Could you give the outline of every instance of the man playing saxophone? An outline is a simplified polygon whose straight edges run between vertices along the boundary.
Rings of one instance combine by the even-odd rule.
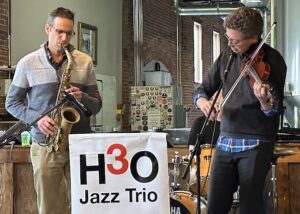
[[[25,56],[18,62],[13,80],[6,99],[6,107],[7,111],[17,118],[30,123],[51,107],[57,104],[60,100],[60,94],[65,91],[73,96],[94,114],[99,112],[102,105],[102,101],[97,87],[93,64],[91,57],[77,50],[69,43],[74,34],[74,13],[66,8],[59,7],[50,12],[45,28],[48,39],[39,49]],[[50,115],[46,115],[37,122],[31,129],[31,134],[33,141],[30,152],[33,167],[34,185],[37,196],[37,205],[39,214],[65,214],[70,212],[70,207],[69,203],[64,203],[70,196],[69,154],[67,149],[58,149],[60,148],[49,149],[47,138],[57,135],[60,125],[58,120]],[[72,133],[86,133],[91,132],[90,121],[84,114],[80,114],[80,121],[72,126]],[[70,78],[64,78],[64,72],[69,72]],[[62,138],[64,142],[67,139]]]

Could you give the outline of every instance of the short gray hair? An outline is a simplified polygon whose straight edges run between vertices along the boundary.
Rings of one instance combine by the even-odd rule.
[[[48,15],[47,23],[50,24],[54,24],[54,19],[57,17],[69,19],[73,21],[74,24],[74,18],[75,14],[71,10],[61,7],[59,7],[50,12],[49,17]]]

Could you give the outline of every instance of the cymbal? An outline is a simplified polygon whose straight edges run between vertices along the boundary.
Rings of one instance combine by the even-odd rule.
[[[294,155],[296,152],[292,150],[289,150],[277,148],[275,146],[273,153],[274,158],[284,157],[287,156]]]

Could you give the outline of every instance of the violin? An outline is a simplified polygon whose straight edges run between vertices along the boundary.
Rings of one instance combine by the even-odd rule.
[[[263,83],[266,82],[269,77],[270,73],[270,65],[267,63],[263,61],[264,53],[265,52],[261,49],[248,67],[246,72],[245,77],[248,81],[252,89],[255,82]],[[243,63],[241,67],[241,71],[244,69],[247,63],[248,62],[244,63]]]
[[[248,66],[245,76],[245,77],[248,81],[251,88],[253,88],[254,83],[257,82],[261,84],[265,83],[268,79],[270,74],[270,65],[267,63],[263,61],[264,54],[264,50],[262,49],[260,49],[256,56]],[[278,100],[274,93],[274,92],[273,88],[270,88],[267,92],[268,100],[269,102],[270,100],[272,104],[278,102]],[[241,71],[242,70],[243,70],[245,66],[243,63]]]
[[[271,27],[271,28],[268,33],[265,37],[260,43],[256,49],[252,54],[249,60],[248,60],[242,65],[240,74],[220,104],[220,109],[222,109],[236,87],[237,85],[243,77],[247,78],[249,83],[252,88],[255,82],[262,84],[267,81],[268,78],[270,74],[270,65],[267,63],[263,61],[264,53],[263,49],[261,49],[263,45],[267,39],[276,23],[277,22],[274,22]],[[271,93],[275,91],[271,88],[267,93],[269,100],[273,103],[277,102],[277,100],[276,96]]]

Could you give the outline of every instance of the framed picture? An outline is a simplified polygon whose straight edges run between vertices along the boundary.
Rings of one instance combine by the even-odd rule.
[[[94,65],[97,65],[97,35],[98,31],[96,26],[93,26],[85,23],[79,22],[78,23],[78,50],[88,54],[89,55],[90,55],[93,60]]]

